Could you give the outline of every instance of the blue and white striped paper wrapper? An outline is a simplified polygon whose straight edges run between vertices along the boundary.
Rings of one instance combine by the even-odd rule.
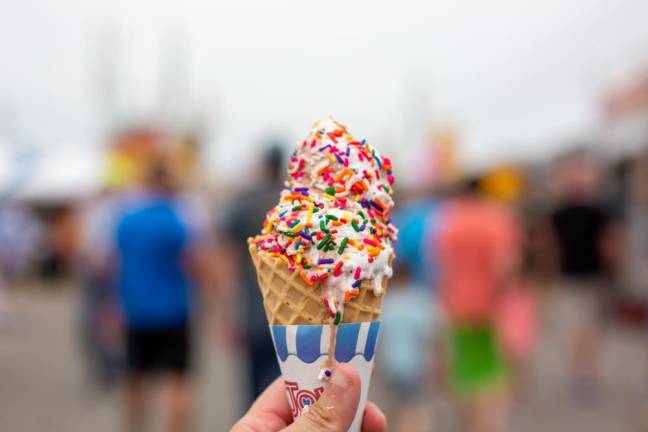
[[[314,403],[324,390],[323,382],[318,379],[318,375],[327,358],[330,338],[330,326],[326,325],[271,325],[270,329],[292,411],[295,418],[302,414],[305,406]],[[380,325],[379,321],[360,323],[343,323],[338,326],[335,351],[335,358],[338,362],[351,364],[359,373],[361,380],[361,395],[357,413],[349,432],[359,432],[361,424],[374,362],[375,351]]]

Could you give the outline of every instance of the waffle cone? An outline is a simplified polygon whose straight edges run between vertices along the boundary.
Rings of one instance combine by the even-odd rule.
[[[264,306],[269,325],[323,324],[328,322],[328,313],[322,302],[319,289],[308,285],[302,280],[297,271],[291,272],[285,262],[274,256],[264,253],[259,253],[252,243],[249,250],[257,272],[257,278],[264,301]],[[375,321],[380,319],[382,302],[387,285],[386,277],[383,281],[383,295],[377,296],[373,294],[370,281],[365,281],[360,287],[359,296],[351,300],[345,307],[342,322],[346,323]]]

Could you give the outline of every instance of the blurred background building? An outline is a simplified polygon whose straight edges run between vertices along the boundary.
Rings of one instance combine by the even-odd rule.
[[[97,2],[28,0],[0,5],[0,239],[0,429],[9,431],[56,430],[119,430],[124,368],[123,318],[114,281],[114,232],[120,206],[141,192],[150,168],[163,159],[184,201],[192,203],[191,226],[197,219],[209,244],[203,282],[212,287],[201,298],[195,333],[197,366],[193,380],[195,430],[227,430],[254,394],[248,356],[261,346],[242,312],[260,308],[248,299],[249,269],[235,243],[261,226],[263,213],[244,202],[246,195],[269,201],[280,185],[272,168],[318,117],[333,115],[393,159],[397,179],[399,276],[389,316],[412,318],[406,323],[395,317],[393,338],[407,345],[397,332],[421,335],[408,343],[420,360],[416,377],[423,387],[406,405],[391,388],[400,360],[393,357],[378,365],[372,392],[392,420],[393,430],[630,431],[647,429],[648,200],[648,3],[635,1],[515,2],[401,2],[365,5],[335,1],[317,6],[302,2]],[[442,292],[444,235],[462,219],[455,210],[469,179],[492,224],[474,229],[493,240],[485,254],[502,252],[511,268],[489,276],[498,281],[492,309],[479,322],[495,333],[506,375],[496,393],[492,388],[467,395],[454,388],[452,371],[463,351],[448,341],[456,323]],[[461,421],[474,402],[482,400],[500,424]],[[398,309],[408,304],[426,304],[418,320]],[[467,338],[480,349],[491,343],[473,336]],[[158,408],[154,427],[163,422]]]

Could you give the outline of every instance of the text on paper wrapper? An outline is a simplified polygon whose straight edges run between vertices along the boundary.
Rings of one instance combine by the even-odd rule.
[[[300,416],[303,412],[305,407],[309,406],[316,402],[324,391],[322,386],[316,388],[312,390],[300,389],[298,383],[293,381],[285,381],[285,386],[287,393],[289,402],[292,412],[293,417],[296,418]]]

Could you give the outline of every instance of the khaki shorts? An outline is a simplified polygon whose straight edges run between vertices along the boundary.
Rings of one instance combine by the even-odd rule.
[[[567,280],[560,281],[555,288],[547,293],[544,304],[545,323],[548,331],[557,336],[569,337],[578,331],[600,331],[602,327],[604,316],[603,312],[602,285],[600,281],[592,279],[586,280]]]

